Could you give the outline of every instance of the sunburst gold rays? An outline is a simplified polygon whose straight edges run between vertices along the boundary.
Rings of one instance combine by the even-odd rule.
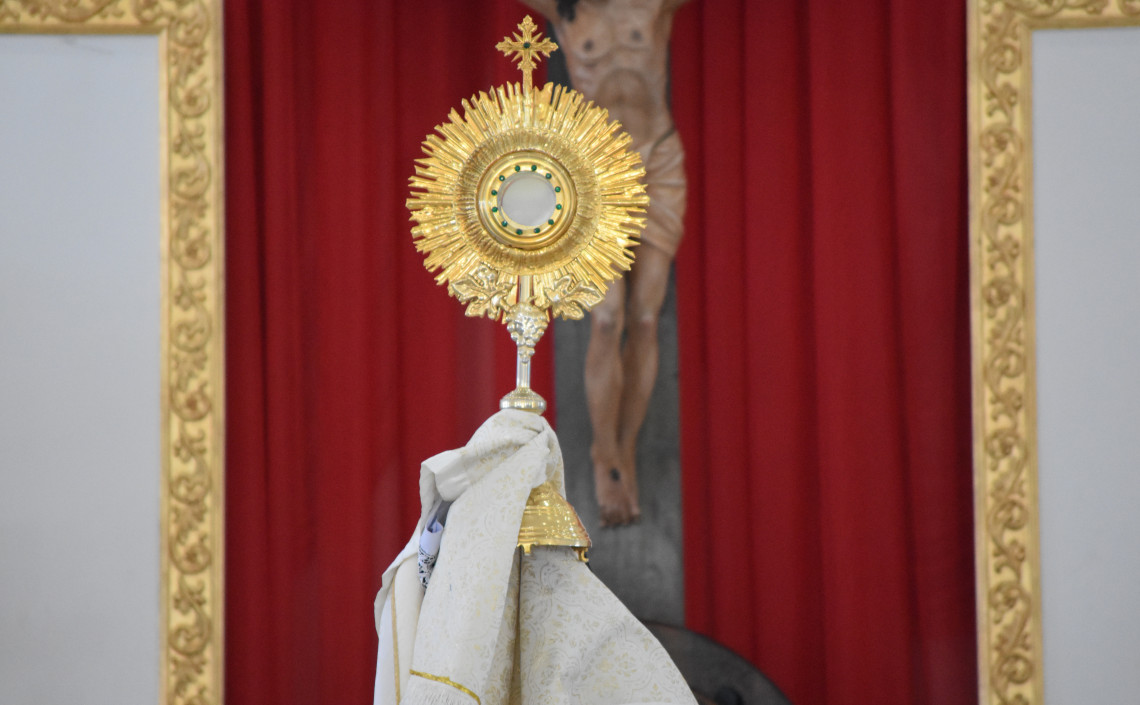
[[[501,316],[515,301],[514,284],[518,276],[531,276],[534,304],[564,318],[579,318],[601,299],[608,283],[630,267],[636,238],[644,226],[648,198],[639,179],[644,173],[639,155],[629,150],[630,138],[600,109],[576,92],[551,84],[530,92],[513,83],[462,101],[462,115],[456,110],[423,141],[424,157],[416,161],[408,207],[416,224],[412,230],[417,249],[426,254],[425,265],[461,301],[468,304],[467,315]],[[502,212],[500,189],[517,176],[529,174],[549,184],[557,203],[546,222],[520,224]]]

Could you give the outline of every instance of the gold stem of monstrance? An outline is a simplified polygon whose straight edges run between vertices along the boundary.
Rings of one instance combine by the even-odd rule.
[[[511,307],[506,317],[507,328],[517,348],[516,371],[516,388],[501,399],[500,408],[512,408],[535,412],[541,414],[546,410],[545,400],[530,387],[530,360],[534,353],[536,344],[543,334],[547,325],[547,313],[531,304],[533,296],[531,275],[520,275],[518,278],[516,304]]]
[[[423,141],[424,157],[417,160],[407,204],[416,225],[411,229],[417,250],[426,254],[425,264],[461,303],[465,303],[467,316],[486,316],[504,321],[517,349],[516,388],[501,400],[500,407],[543,413],[547,403],[530,386],[531,359],[552,315],[577,320],[603,299],[608,283],[630,268],[637,237],[644,226],[648,197],[640,180],[644,173],[639,154],[629,149],[631,140],[605,110],[584,99],[579,92],[549,83],[538,89],[531,84],[536,60],[556,50],[558,45],[534,32],[538,29],[528,15],[518,27],[518,31],[495,46],[517,62],[524,78],[521,84],[510,83],[461,101],[462,115],[456,110]]]

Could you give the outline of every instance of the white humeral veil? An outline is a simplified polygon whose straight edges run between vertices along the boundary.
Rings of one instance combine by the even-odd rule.
[[[543,417],[525,411],[503,410],[484,423],[464,448],[441,453],[424,462],[420,473],[421,519],[407,546],[385,572],[375,605],[379,642],[375,705],[620,705],[626,703],[695,703],[692,693],[660,644],[568,548],[535,547],[529,556],[520,557],[516,544],[523,511],[531,489],[551,479],[564,495],[562,457],[555,434]],[[441,502],[451,502],[438,558],[425,592],[416,574],[420,536]]]

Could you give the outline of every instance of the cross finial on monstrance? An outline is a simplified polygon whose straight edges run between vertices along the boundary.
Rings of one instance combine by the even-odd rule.
[[[514,54],[513,60],[519,62],[519,68],[523,73],[523,85],[528,91],[532,86],[532,71],[537,67],[536,56],[540,54],[547,57],[559,47],[548,38],[540,38],[542,33],[534,34],[537,27],[528,14],[518,26],[522,33],[516,32],[513,37],[506,37],[496,45],[496,48],[510,58]]]

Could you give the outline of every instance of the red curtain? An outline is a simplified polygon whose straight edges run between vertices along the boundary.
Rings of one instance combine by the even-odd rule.
[[[690,626],[729,644],[763,668],[800,705],[971,703],[974,688],[967,328],[965,308],[963,13],[961,2],[836,3],[826,0],[698,1],[681,11],[675,27],[673,103],[687,151],[691,187],[687,239],[677,259],[683,395],[686,582]],[[402,544],[417,515],[417,469],[421,459],[462,443],[513,385],[509,341],[501,325],[469,319],[425,271],[411,243],[404,199],[421,140],[461,98],[518,75],[492,47],[525,13],[514,0],[456,2],[226,0],[227,152],[227,700],[242,705],[368,702],[376,647],[370,607],[380,572]],[[548,347],[540,352],[537,388],[551,390]]]
[[[430,276],[412,245],[405,197],[422,140],[461,99],[519,74],[492,46],[524,17],[522,7],[510,1],[469,3],[279,0],[229,0],[225,3],[227,184],[227,370],[228,396],[226,681],[228,702],[242,705],[370,702],[376,644],[371,605],[381,572],[404,543],[418,516],[419,461],[462,443],[513,386],[512,345],[502,325],[463,317],[462,309]],[[536,388],[550,390],[550,348],[536,356]]]
[[[972,538],[965,172],[964,3],[911,0],[853,3],[828,0],[694,3],[677,18],[673,49],[674,106],[687,151],[691,195],[687,233],[677,264],[681,360],[686,593],[689,626],[728,644],[760,665],[797,703],[954,704],[976,702]]]

